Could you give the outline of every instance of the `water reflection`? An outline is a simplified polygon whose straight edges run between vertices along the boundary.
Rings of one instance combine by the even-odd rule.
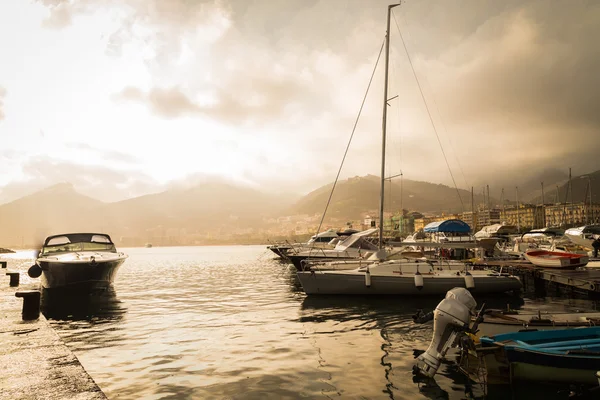
[[[41,296],[41,311],[47,319],[56,320],[64,320],[77,321],[84,320],[88,321],[109,320],[117,320],[122,318],[127,310],[123,303],[118,299],[114,286],[107,289],[92,292],[73,290],[51,290],[43,289]]]

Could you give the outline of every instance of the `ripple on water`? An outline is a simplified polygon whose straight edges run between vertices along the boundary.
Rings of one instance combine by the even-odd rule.
[[[203,247],[124,249],[130,256],[119,271],[113,292],[104,297],[69,302],[48,313],[51,323],[109,398],[130,399],[188,398],[217,399],[292,399],[301,398],[384,399],[464,398],[464,380],[448,365],[442,365],[434,383],[418,384],[412,382],[413,349],[427,349],[432,334],[431,324],[415,325],[411,317],[420,307],[426,311],[434,308],[441,299],[362,298],[338,296],[306,297],[301,291],[294,270],[267,255],[264,246],[217,246]],[[488,307],[504,308],[508,302],[512,308],[529,307],[533,309],[557,307],[544,299],[523,303],[522,299],[500,297],[495,299],[478,299],[479,305],[485,301]],[[561,301],[560,308],[590,308],[590,302]],[[19,265],[25,271],[32,261],[23,259]]]

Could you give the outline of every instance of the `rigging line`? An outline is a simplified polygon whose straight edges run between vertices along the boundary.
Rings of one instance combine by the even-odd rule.
[[[325,216],[329,206],[336,186],[339,179],[344,162],[349,150],[349,148],[356,130],[361,114],[365,104],[366,100],[368,94],[379,62],[384,48],[385,42],[385,38],[382,44],[371,76],[358,113],[346,148],[339,168],[332,188],[327,202],[325,209],[318,227],[317,234],[320,232]]]
[[[464,182],[467,188],[471,186],[467,181],[463,169],[456,152],[450,139],[448,139],[448,142],[452,151],[454,155],[455,160],[458,166],[462,176]],[[447,137],[450,138],[448,131],[443,119],[442,119],[438,104],[435,95],[432,96],[434,105],[438,115],[440,116],[440,122]],[[425,85],[429,87],[432,93],[433,93],[431,86],[428,81],[427,76],[424,75]],[[410,40],[410,31],[407,30],[407,33]],[[408,26],[405,18],[405,22],[404,26]]]
[[[395,16],[394,14],[394,20],[403,44],[410,65],[421,95],[434,131],[442,153],[450,174],[458,196],[461,203],[462,212],[464,212],[464,204],[455,180],[454,176],[450,167],[438,133],[433,120],[432,116],[430,112],[429,107],[425,99],[420,82],[417,76],[409,53],[401,31]]]

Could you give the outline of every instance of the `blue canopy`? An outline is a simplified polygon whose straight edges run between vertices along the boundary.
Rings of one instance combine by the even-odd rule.
[[[446,233],[470,233],[470,228],[468,224],[461,220],[455,219],[449,219],[449,220],[433,222],[424,227],[424,232],[433,233],[443,232]]]

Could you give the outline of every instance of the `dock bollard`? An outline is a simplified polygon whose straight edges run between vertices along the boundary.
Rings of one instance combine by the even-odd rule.
[[[3,269],[7,268],[7,261],[0,261],[0,267]]]
[[[40,291],[36,290],[28,290],[24,291],[17,291],[14,296],[23,298],[22,317],[23,320],[34,320],[39,318],[40,310],[40,303],[41,295]]]
[[[9,286],[14,287],[19,286],[20,275],[19,272],[6,272],[6,275],[10,276],[10,281]]]

